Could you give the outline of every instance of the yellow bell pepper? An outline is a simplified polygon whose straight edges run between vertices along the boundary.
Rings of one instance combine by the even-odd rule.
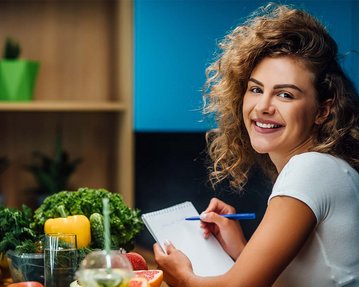
[[[51,218],[46,220],[44,226],[44,230],[45,234],[56,233],[69,233],[76,234],[77,242],[77,248],[88,247],[91,242],[91,233],[90,222],[88,218],[84,215],[79,215],[67,216],[59,210],[62,217],[56,218]]]

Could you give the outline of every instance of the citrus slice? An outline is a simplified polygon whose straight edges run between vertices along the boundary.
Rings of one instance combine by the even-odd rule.
[[[150,270],[136,270],[132,272],[134,272],[136,277],[141,277],[147,279],[148,282],[150,287],[160,287],[162,283],[163,279],[163,271],[161,270],[154,269]]]
[[[130,252],[128,253],[124,253],[124,255],[125,255],[132,265],[133,270],[147,270],[148,268],[146,261],[143,256],[138,253],[134,252]]]
[[[24,282],[20,282],[12,283],[6,286],[13,287],[43,287],[43,284],[39,283],[41,282],[31,281],[22,281]]]
[[[142,277],[134,277],[133,279],[132,277],[129,283],[129,287],[149,287],[147,279]]]

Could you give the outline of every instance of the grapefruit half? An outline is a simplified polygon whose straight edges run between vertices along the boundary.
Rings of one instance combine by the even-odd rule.
[[[148,282],[150,287],[160,287],[162,283],[163,279],[163,271],[161,270],[154,269],[150,270],[134,270],[135,276],[138,277],[147,279]]]
[[[129,283],[129,287],[149,287],[147,279],[142,277],[134,277],[133,279],[132,277]]]
[[[147,270],[148,268],[146,261],[143,256],[138,253],[134,252],[130,252],[128,253],[124,253],[124,254],[130,262],[132,264],[133,270]]]

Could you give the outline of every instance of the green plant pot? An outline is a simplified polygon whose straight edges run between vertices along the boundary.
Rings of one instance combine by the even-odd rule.
[[[39,63],[34,61],[16,60],[0,60],[0,101],[28,101],[32,100],[34,88],[38,73],[39,67]]]

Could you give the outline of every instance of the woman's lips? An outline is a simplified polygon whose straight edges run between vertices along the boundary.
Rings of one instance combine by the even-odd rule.
[[[262,133],[271,133],[276,132],[282,128],[284,126],[280,124],[275,122],[269,121],[265,121],[253,120],[254,129],[259,132]]]

